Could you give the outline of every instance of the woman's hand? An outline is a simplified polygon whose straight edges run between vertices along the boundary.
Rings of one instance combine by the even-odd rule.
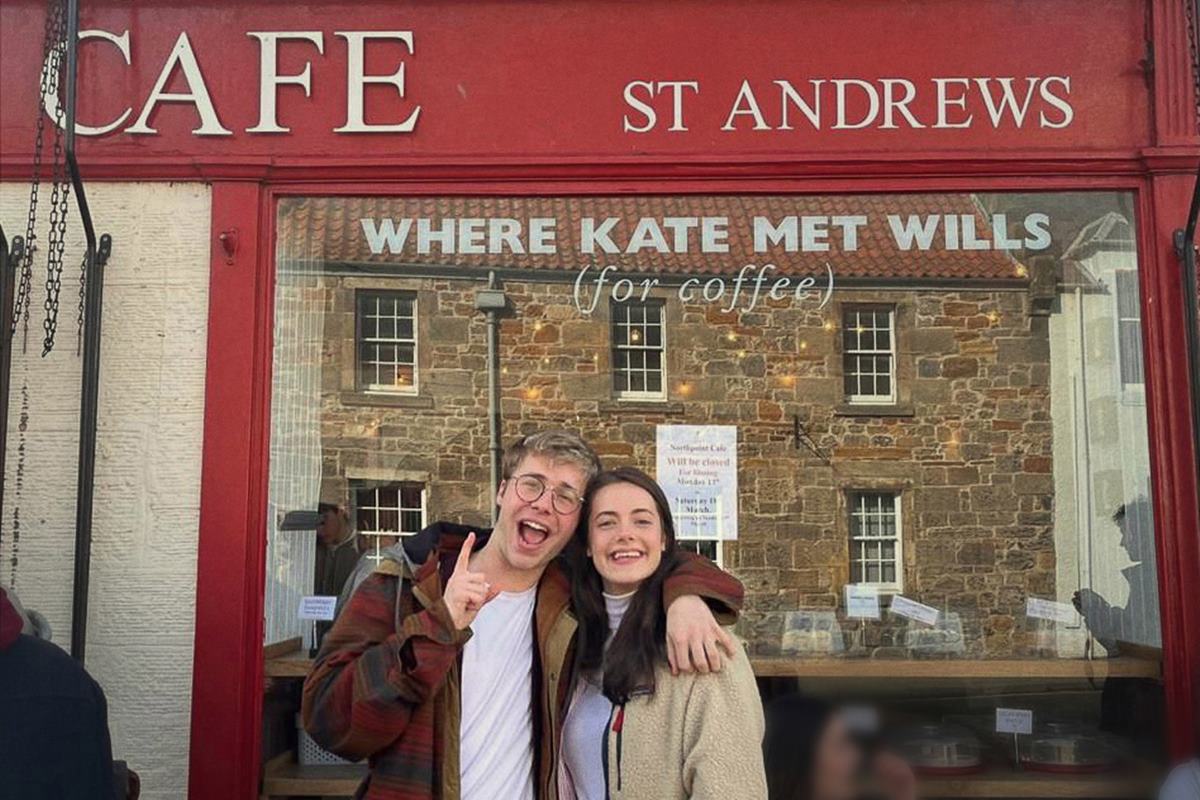
[[[490,585],[483,574],[471,572],[469,568],[469,561],[476,535],[472,532],[467,537],[459,554],[454,571],[447,583],[443,593],[443,599],[448,609],[452,621],[456,630],[464,630],[472,623],[481,608],[499,592],[492,592]]]
[[[672,674],[695,671],[703,674],[720,671],[723,666],[722,648],[729,658],[734,656],[738,645],[731,635],[719,625],[705,601],[696,595],[684,595],[673,601],[667,610],[667,655]]]

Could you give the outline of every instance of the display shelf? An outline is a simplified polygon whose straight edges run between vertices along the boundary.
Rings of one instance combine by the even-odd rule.
[[[367,764],[326,765],[314,766],[297,764],[293,759],[293,754],[289,751],[273,758],[264,765],[261,796],[262,800],[295,796],[306,797],[352,797],[367,772]]]
[[[272,678],[305,678],[312,666],[313,660],[305,650],[295,649],[290,651],[279,653],[273,656],[264,652],[264,676]]]
[[[836,657],[822,658],[751,657],[754,674],[759,677],[956,679],[1067,679],[1144,678],[1157,679],[1161,677],[1161,664],[1154,660],[1130,657],[1088,660],[1082,659],[998,659],[992,660],[880,659]]]
[[[889,659],[752,657],[750,662],[757,677],[969,679],[1050,679],[1161,678],[1161,662],[1146,658],[1123,656],[1109,659],[1005,659],[985,660]],[[265,658],[265,676],[277,678],[304,678],[313,662],[306,652],[297,649]]]
[[[1129,774],[1108,772],[1104,773],[1071,775],[1043,773],[1025,770],[1015,771],[1008,767],[996,767],[982,773],[950,777],[919,777],[918,796],[925,798],[1043,798],[1047,800],[1058,798],[1105,798],[1135,800],[1152,795],[1156,784],[1154,776],[1148,773]]]

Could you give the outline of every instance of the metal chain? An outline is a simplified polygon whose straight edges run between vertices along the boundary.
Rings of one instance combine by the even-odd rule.
[[[49,88],[52,70],[50,54],[58,52],[56,42],[58,37],[56,32],[61,25],[56,10],[60,8],[58,2],[47,7],[44,26],[43,62],[40,77],[40,91],[37,98],[35,118],[36,125],[30,194],[25,241],[26,245],[21,264],[21,270],[16,299],[12,333],[15,335],[18,320],[23,321],[26,340],[27,339],[33,272],[33,258],[38,249],[36,245],[37,233],[36,225],[43,153],[45,118],[42,105]]]
[[[25,474],[27,446],[27,434],[30,411],[28,376],[28,362],[26,358],[21,393],[21,408],[18,427],[17,461],[13,484],[14,494],[11,533],[11,552],[9,560],[10,568],[8,586],[14,590],[17,585],[17,573],[21,534],[20,504]]]
[[[61,99],[53,111],[56,120],[53,156],[53,183],[48,238],[47,268],[44,329],[43,356],[49,354],[53,349],[57,325],[63,266],[62,258],[65,245],[66,222],[69,205],[70,184],[66,172],[63,123],[65,112]],[[48,59],[53,63],[50,72],[50,86],[56,96],[61,85],[62,57],[65,50],[65,12],[63,0],[52,0],[53,12],[57,19],[55,32],[56,36]]]
[[[80,356],[82,351],[82,338],[85,314],[87,257],[86,253],[81,260],[79,286],[79,297],[77,327],[77,339],[76,356]]]
[[[1188,42],[1194,90],[1194,98],[1198,128],[1200,128],[1200,44],[1197,39],[1196,21],[1195,17],[1196,11],[1193,0],[1183,0],[1187,25]]]

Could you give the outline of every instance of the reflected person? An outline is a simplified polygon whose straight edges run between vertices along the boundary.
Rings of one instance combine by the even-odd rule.
[[[1090,589],[1082,588],[1073,596],[1073,604],[1081,614],[1090,633],[1104,646],[1110,657],[1120,655],[1122,643],[1157,645],[1159,619],[1152,509],[1148,497],[1140,496],[1134,500],[1117,508],[1112,517],[1120,532],[1120,546],[1134,563],[1120,571],[1129,584],[1128,598],[1123,606],[1117,606]],[[1127,737],[1150,756],[1158,749],[1154,739],[1164,730],[1161,686],[1156,681],[1140,678],[1110,678],[1105,681],[1101,697],[1101,729]]]

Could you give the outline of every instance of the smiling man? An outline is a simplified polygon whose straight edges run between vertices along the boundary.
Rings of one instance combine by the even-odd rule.
[[[325,641],[304,687],[303,714],[306,730],[324,747],[347,758],[369,758],[370,773],[358,796],[370,800],[553,800],[561,727],[573,678],[576,622],[570,611],[570,578],[559,555],[577,527],[586,485],[601,467],[597,455],[577,434],[545,430],[522,438],[504,453],[496,529],[490,532],[440,522],[396,548],[353,594]],[[703,671],[721,666],[720,646],[731,652],[734,646],[699,595],[730,615],[741,604],[741,584],[703,558],[686,559],[664,582],[664,604],[668,609],[668,649],[673,667]]]

